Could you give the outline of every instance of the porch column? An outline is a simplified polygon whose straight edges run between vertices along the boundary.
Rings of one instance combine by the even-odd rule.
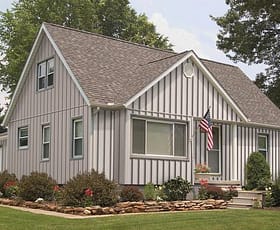
[[[231,124],[232,132],[232,138],[231,155],[231,180],[237,180],[237,126],[238,125],[234,124],[232,126]]]

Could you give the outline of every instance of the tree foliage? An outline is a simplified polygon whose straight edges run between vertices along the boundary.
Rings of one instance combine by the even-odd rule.
[[[163,49],[171,49],[172,45],[168,42],[168,38],[163,36],[156,32],[154,25],[148,21],[147,17],[143,14],[138,15],[135,11],[129,4],[129,0],[21,0],[13,3],[12,9],[0,13],[0,82],[9,93],[13,93],[37,33],[42,23],[47,22],[54,23],[74,28],[102,34]]]
[[[258,1],[252,0],[226,0],[226,4],[230,7],[226,14],[220,17],[212,17],[212,18],[220,28],[219,35],[218,33],[217,47],[225,53],[231,59],[235,61],[240,61],[248,64],[257,63],[255,64],[262,63],[267,65],[265,72],[257,75],[256,82],[257,86],[261,88],[270,98],[274,103],[280,107],[280,41],[280,4],[273,0]]]

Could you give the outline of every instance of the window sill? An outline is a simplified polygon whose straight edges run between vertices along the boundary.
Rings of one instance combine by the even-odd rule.
[[[28,146],[23,146],[18,148],[20,150],[27,150],[28,148]]]
[[[85,157],[81,156],[75,156],[70,159],[72,160],[81,160]]]
[[[41,159],[41,162],[44,163],[50,161],[50,159],[48,158],[44,159]]]
[[[189,159],[187,157],[171,156],[155,155],[136,154],[131,154],[130,157],[130,159],[146,159],[163,160],[169,160],[180,161],[184,161],[189,162]]]

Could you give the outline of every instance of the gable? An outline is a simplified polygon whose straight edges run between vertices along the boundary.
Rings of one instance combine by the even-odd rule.
[[[26,79],[31,75],[36,79],[37,71],[37,64],[41,61],[43,61],[51,57],[55,57],[55,65],[63,66],[64,69],[72,80],[76,88],[78,89],[79,93],[86,104],[89,105],[89,102],[87,97],[84,93],[78,82],[65,60],[60,51],[52,39],[50,35],[43,24],[37,36],[23,70],[14,93],[6,114],[3,123],[5,127],[10,120],[13,113],[13,118],[16,112],[14,112],[16,105],[20,115],[22,110],[27,110],[24,106],[21,110],[18,105],[19,104],[18,99],[23,103],[24,98],[25,94],[22,92],[24,87],[26,92],[26,84],[31,85],[29,90],[30,90],[34,93],[28,96],[33,97],[37,87],[36,82],[32,84],[26,83]],[[59,68],[54,70],[58,73],[54,73],[57,75],[60,70]],[[29,97],[25,102],[28,103],[30,99]],[[46,90],[47,93],[51,90]],[[39,97],[43,95],[42,92]],[[46,100],[50,101],[48,97]],[[56,62],[61,61],[58,63]],[[60,89],[63,90],[63,88]],[[77,98],[77,96],[74,97]]]
[[[9,115],[9,120],[10,122],[22,119],[30,118],[39,116],[43,114],[51,113],[69,108],[73,108],[76,105],[86,104],[86,103],[83,97],[73,81],[63,62],[60,58],[46,35],[42,33],[40,41],[36,50],[33,54],[33,58],[29,64],[29,68],[25,71],[24,79],[21,83],[22,85],[20,89],[17,93],[18,94],[17,99],[13,101],[13,107]],[[50,58],[54,58],[55,65],[54,70],[54,83],[52,88],[40,91],[37,90],[37,64]]]
[[[183,65],[188,61],[192,59],[192,63],[194,61],[191,57],[183,63],[180,64],[152,86],[144,93],[129,104],[128,108],[141,115],[151,115],[173,119],[181,119],[188,116],[201,118],[205,113],[210,105],[211,107],[211,117],[216,120],[235,121],[241,121],[243,120],[228,102],[228,100],[209,79],[209,78],[197,64],[194,64],[194,75],[190,78],[186,78],[183,73]]]

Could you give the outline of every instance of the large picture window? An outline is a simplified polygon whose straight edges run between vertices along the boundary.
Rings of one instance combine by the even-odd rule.
[[[23,149],[28,148],[28,127],[22,127],[18,129],[18,143],[19,149]]]
[[[266,160],[268,156],[268,136],[264,134],[258,134],[258,152],[260,152],[265,158]]]
[[[77,119],[73,120],[73,132],[72,149],[72,154],[73,158],[79,158],[83,156],[83,120],[81,119]]]
[[[173,156],[186,157],[186,124],[176,123],[177,122],[159,121],[138,119],[132,119],[132,153],[135,154],[160,155],[165,156]]]
[[[37,89],[40,90],[46,89],[52,86],[53,86],[54,80],[54,58],[47,60],[38,64],[37,71]]]
[[[220,150],[221,145],[220,142],[220,128],[218,127],[212,127],[213,137],[213,148],[209,151],[208,152],[208,166],[210,167],[211,171],[211,173],[220,173]]]
[[[47,160],[49,159],[50,151],[50,126],[48,125],[44,125],[42,128],[42,160]]]

